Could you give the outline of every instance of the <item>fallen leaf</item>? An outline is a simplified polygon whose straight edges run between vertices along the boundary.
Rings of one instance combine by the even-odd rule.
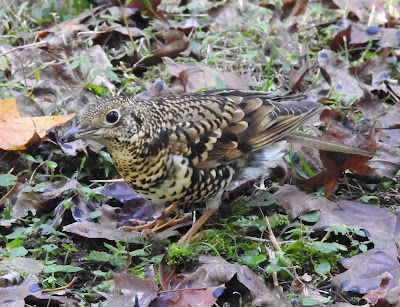
[[[295,90],[298,88],[306,75],[307,71],[308,73],[308,68],[307,63],[302,63],[300,69],[296,70],[295,69],[291,70],[290,75],[290,89],[294,91]]]
[[[45,266],[40,262],[31,258],[27,258],[17,257],[19,258],[7,259],[3,259],[0,263],[0,270],[3,272],[14,270],[22,274],[32,274],[37,275],[41,274]]]
[[[305,12],[308,1],[309,0],[300,0],[302,1],[296,0],[288,0],[283,3],[282,8],[283,15],[283,19],[286,19],[295,16],[301,15]]]
[[[373,26],[369,26],[357,24],[353,24],[351,34],[352,40],[352,44],[357,44],[366,43],[375,40],[377,44],[381,47],[390,48],[397,48],[400,44],[400,38],[398,34],[398,28],[388,28]]]
[[[30,212],[34,217],[37,211],[42,209],[48,205],[52,201],[57,197],[67,190],[73,189],[74,190],[78,189],[78,182],[75,180],[71,180],[67,182],[62,181],[51,183],[46,184],[45,186],[34,192],[27,192],[23,191],[30,185],[19,183],[13,191],[8,197],[13,205],[12,210],[12,218],[19,218],[27,216]]]
[[[188,289],[181,292],[179,298],[171,304],[168,304],[168,306],[175,307],[185,307],[189,306],[204,307],[214,306],[218,298],[225,290],[225,285],[215,287],[211,287],[204,289]]]
[[[153,267],[151,265],[146,271],[144,279],[132,274],[124,273],[112,273],[112,278],[115,283],[114,291],[104,292],[97,292],[107,299],[109,306],[149,306],[152,301],[157,298],[158,292],[157,294],[158,289],[155,278]]]
[[[110,197],[114,198],[123,203],[140,198],[140,196],[125,182],[117,182],[119,183],[115,183],[107,185],[100,191],[100,194]]]
[[[306,273],[302,276],[300,276],[296,278],[292,281],[292,287],[294,287],[294,293],[298,294],[299,295],[309,297],[316,300],[318,302],[322,303],[326,298],[320,294],[319,290],[313,285],[311,283],[312,277]]]
[[[84,101],[94,101],[98,98],[84,87],[87,85],[96,85],[113,91],[116,87],[110,80],[109,74],[112,66],[110,61],[105,52],[100,45],[95,44],[91,47],[83,48],[85,41],[85,35],[80,35],[74,30],[67,30],[59,29],[38,47],[34,46],[20,49],[10,52],[13,47],[7,44],[0,45],[0,53],[4,53],[11,66],[11,72],[14,81],[21,84],[25,87],[32,90],[35,102],[43,109],[50,113],[54,113],[57,110],[67,107],[70,110],[78,110],[84,107]],[[79,64],[73,69],[72,63]],[[43,63],[52,63],[52,65],[45,64]]]
[[[333,190],[342,173],[348,169],[359,174],[366,174],[374,170],[366,164],[373,157],[359,155],[325,151],[320,150],[320,157],[324,170],[312,178],[305,180],[302,184],[302,188],[309,189],[326,187],[325,196],[329,195]],[[330,110],[324,109],[319,117],[329,128],[327,134],[321,134],[322,137],[341,143],[358,148],[364,148],[372,152],[376,152],[376,142],[374,138],[372,125],[363,127],[362,132],[357,132],[355,126],[346,116],[335,110]]]
[[[321,210],[321,212],[332,210],[338,206],[333,202],[324,197],[320,197],[306,194],[293,185],[285,184],[284,186],[280,187],[278,191],[272,195],[277,199],[284,209],[287,214],[290,221],[291,221],[302,215],[314,211]]]
[[[374,307],[378,302],[379,300],[385,297],[388,291],[387,286],[389,282],[393,277],[390,273],[386,272],[385,273],[381,275],[382,279],[378,289],[375,289],[371,290],[366,294],[362,297],[359,303],[362,304],[366,304],[368,303],[373,305]]]
[[[171,29],[164,31],[161,35],[165,44],[156,49],[151,51],[152,56],[143,61],[143,64],[147,66],[156,64],[162,62],[162,58],[165,57],[174,58],[184,51],[189,47],[189,42],[182,31],[175,29]]]
[[[350,102],[363,96],[363,90],[358,80],[349,74],[347,70],[348,66],[342,61],[337,57],[336,53],[330,50],[322,49],[318,54],[318,63],[322,74],[325,79],[331,86],[333,91],[345,96],[346,101]]]
[[[204,288],[215,288],[225,292],[219,297],[222,299],[221,306],[225,300],[232,303],[233,298],[236,302],[235,293],[239,293],[242,298],[248,297],[252,306],[279,306],[281,307],[290,306],[290,302],[283,293],[281,288],[277,287],[266,287],[264,280],[256,275],[246,265],[232,264],[220,257],[199,256],[199,266],[192,272],[183,273],[176,275],[167,272],[160,274],[164,276],[169,275],[168,284],[169,289],[187,289],[194,288],[199,289]],[[182,291],[177,291],[172,301],[180,299]],[[214,290],[213,294],[221,294],[216,292]],[[163,280],[165,283],[165,276]]]
[[[347,47],[351,40],[351,24],[350,26],[336,34],[333,38],[330,47],[330,49],[334,51],[338,51],[341,49],[345,49],[345,45]]]
[[[26,303],[24,299],[28,296],[38,292],[41,293],[41,289],[39,285],[39,282],[36,276],[32,275],[28,275],[24,281],[20,285],[16,285],[11,287],[4,288],[0,288],[0,305],[7,306],[24,306]]]
[[[372,289],[377,288],[382,279],[381,275],[386,272],[388,272],[394,277],[389,282],[387,286],[388,289],[399,287],[400,269],[399,263],[397,259],[397,250],[393,248],[382,250],[375,248],[347,259],[343,259],[339,261],[340,266],[344,272],[333,277],[332,282],[332,286],[343,289],[345,291],[349,291],[362,294],[367,293]]]
[[[321,160],[325,169],[321,172],[313,177],[304,181],[301,185],[303,188],[309,190],[309,189],[325,187],[325,196],[330,195],[332,192],[337,182],[345,170],[349,169],[359,174],[365,174],[370,172],[374,170],[365,164],[371,159],[371,157],[358,155],[353,155],[340,153],[324,151],[320,150],[320,156]]]
[[[7,150],[24,150],[28,148],[27,144],[33,145],[32,139],[36,137],[36,141],[45,137],[48,130],[59,124],[66,122],[75,116],[75,113],[68,115],[45,116],[39,117],[22,117],[18,111],[15,98],[8,98],[0,102],[0,148]]]
[[[363,62],[358,66],[354,67],[350,67],[348,70],[350,74],[354,76],[358,81],[364,83],[369,91],[378,90],[387,91],[387,87],[383,82],[388,79],[389,79],[392,73],[392,68],[388,62],[388,57],[390,54],[389,50],[383,47],[377,54],[367,60]]]
[[[201,89],[229,88],[243,89],[248,88],[250,81],[250,75],[246,74],[244,75],[240,75],[234,72],[222,72],[207,66],[196,64],[186,64],[174,62],[171,58],[163,57],[163,61],[171,74],[177,78],[173,85],[171,87],[179,88],[183,91],[190,93],[196,92]]]
[[[91,221],[85,221],[77,222],[64,226],[63,231],[69,232],[88,238],[102,238],[115,241],[126,240],[131,240],[142,236],[141,232],[131,231],[123,231],[123,226],[122,229],[118,227],[119,208],[115,208],[105,204],[95,210],[103,213],[97,218],[97,222]],[[175,225],[153,235],[154,239],[162,240],[172,236],[180,235],[176,228],[187,226],[191,224],[191,221]]]
[[[229,25],[233,21],[239,18],[240,14],[238,8],[229,1],[227,1],[224,3],[216,7],[209,9],[208,12],[213,18],[213,21],[218,24],[223,25]]]
[[[358,109],[362,112],[364,116],[372,119],[376,119],[378,117],[382,117],[386,112],[382,102],[377,96],[373,95],[370,91],[366,90],[364,92],[364,96],[359,99],[356,104],[357,109]]]
[[[348,291],[360,293],[365,293],[378,286],[381,280],[381,276],[384,272],[388,272],[393,276],[388,285],[388,290],[400,287],[400,267],[398,259],[398,254],[393,237],[397,237],[400,235],[399,218],[398,220],[399,210],[394,212],[384,209],[349,201],[340,201],[337,203],[330,201],[324,197],[308,195],[291,185],[286,185],[282,187],[273,195],[279,202],[287,212],[291,221],[301,215],[318,210],[321,212],[317,222],[313,227],[314,230],[321,230],[340,225],[344,225],[347,227],[355,227],[364,230],[367,237],[374,244],[374,248],[350,258],[340,260],[339,263],[342,268],[342,273],[334,276],[332,282],[333,286]]]
[[[132,0],[127,3],[127,7],[131,8],[135,8],[144,13],[148,16],[152,18],[161,20],[166,21],[167,21],[166,17],[164,16],[162,12],[157,9],[159,5],[161,2],[161,0],[145,0],[147,1],[139,0]]]
[[[374,23],[377,22],[383,23],[381,22],[386,19],[384,12],[384,5],[382,1],[378,0],[354,0],[350,1],[344,0],[329,0],[337,6],[335,7],[345,10],[354,14],[361,21]],[[373,6],[374,8],[374,14],[371,12]],[[371,15],[371,13],[373,17],[370,21]]]

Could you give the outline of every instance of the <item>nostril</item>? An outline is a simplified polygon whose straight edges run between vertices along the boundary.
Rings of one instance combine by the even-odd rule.
[[[75,136],[76,133],[78,133],[81,127],[80,125],[79,125],[72,128],[67,131],[60,137],[56,140],[60,143],[66,143],[71,142],[77,139]]]

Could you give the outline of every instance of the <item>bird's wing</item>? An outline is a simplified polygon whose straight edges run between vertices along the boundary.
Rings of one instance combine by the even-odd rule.
[[[188,157],[197,168],[209,168],[230,162],[262,147],[269,143],[280,139],[299,126],[322,108],[321,104],[306,99],[302,96],[279,96],[267,93],[252,91],[225,90],[221,91],[207,91],[202,93],[173,97],[169,99],[171,114],[166,115],[171,119],[169,142],[172,153]]]

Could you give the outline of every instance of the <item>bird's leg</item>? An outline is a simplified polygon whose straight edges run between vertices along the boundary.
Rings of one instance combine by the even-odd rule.
[[[181,223],[186,221],[191,216],[190,212],[189,214],[185,214],[182,218],[178,218],[180,215],[180,211],[179,206],[175,205],[171,205],[163,214],[169,209],[172,207],[177,209],[177,213],[176,214],[172,219],[165,223],[158,225],[150,231],[152,232],[156,232],[168,226],[173,226]],[[173,210],[169,211],[172,212],[172,211]]]
[[[139,226],[125,226],[121,228],[125,231],[136,231],[140,232],[144,230],[148,230],[152,233],[159,231],[159,230],[168,226],[172,226],[183,222],[187,220],[192,214],[187,214],[178,220],[180,214],[180,210],[176,204],[171,204],[161,215],[161,216],[152,221],[148,222],[137,220],[130,220],[131,223],[138,225]],[[175,209],[177,209],[177,213],[171,220],[167,220],[169,216]]]
[[[208,210],[204,212],[204,213],[195,223],[189,230],[178,242],[180,244],[184,244],[189,243],[193,236],[212,215],[214,214],[219,210]]]

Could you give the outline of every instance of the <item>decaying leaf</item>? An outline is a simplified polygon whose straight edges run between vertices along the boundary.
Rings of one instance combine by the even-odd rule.
[[[311,284],[312,278],[310,275],[306,274],[303,275],[296,278],[292,281],[292,285],[294,288],[294,293],[295,293],[302,296],[306,296],[316,300],[317,302],[321,303],[326,299],[320,293],[316,287]]]
[[[22,274],[32,274],[37,275],[41,274],[45,266],[40,262],[36,260],[30,258],[26,258],[18,257],[19,258],[9,259],[3,259],[0,263],[0,270],[3,272],[7,272],[12,270],[18,272]]]
[[[347,65],[342,61],[338,59],[336,54],[332,51],[328,50],[321,50],[318,54],[318,63],[321,70],[322,74],[325,79],[332,87],[334,91],[339,93],[344,96],[346,101],[350,101],[361,98],[363,95],[363,89],[360,85],[359,81],[347,72]]]
[[[356,227],[364,230],[367,238],[373,242],[374,248],[350,258],[340,260],[340,264],[344,271],[333,278],[333,286],[349,291],[360,293],[366,293],[372,288],[378,286],[381,280],[381,276],[384,272],[388,272],[393,276],[388,285],[388,289],[396,288],[400,286],[400,265],[398,259],[398,254],[393,237],[400,237],[400,230],[398,218],[399,212],[392,212],[385,209],[348,201],[342,201],[335,203],[324,198],[306,194],[300,191],[295,187],[290,185],[286,185],[282,187],[273,195],[285,209],[291,219],[313,211],[320,210],[321,213],[317,222],[312,228],[316,230],[321,230],[340,225],[344,225],[347,227]]]
[[[372,304],[372,307],[376,305],[380,299],[383,299],[386,295],[388,291],[387,286],[389,282],[393,277],[390,273],[385,272],[382,276],[382,280],[379,286],[379,288],[371,290],[366,294],[364,295],[360,301],[360,304],[364,304],[367,303]]]
[[[302,184],[303,188],[308,189],[326,187],[325,195],[329,195],[333,190],[338,180],[344,172],[348,169],[359,174],[367,174],[373,170],[366,163],[373,157],[358,155],[324,151],[320,150],[320,158],[324,167],[324,170],[312,178],[305,180]],[[355,132],[355,128],[351,122],[342,114],[334,110],[324,110],[321,114],[320,119],[325,122],[329,128],[328,135],[322,135],[331,140],[333,139],[339,143],[344,143],[347,145],[359,148],[364,147],[371,152],[376,152],[376,143],[373,137],[373,127],[364,127],[364,133],[359,133]]]
[[[374,244],[375,248],[384,249],[394,247],[393,236],[400,236],[400,222],[397,218],[398,212],[392,212],[385,209],[350,201],[343,200],[336,203],[322,197],[306,194],[295,187],[291,185],[284,185],[273,195],[283,207],[289,216],[290,221],[302,215],[319,209],[321,213],[317,222],[313,228],[318,230],[337,225],[345,225],[351,227],[356,227],[363,229],[367,232],[367,236]]]
[[[0,288],[0,305],[7,306],[24,306],[26,302],[24,299],[28,296],[41,291],[37,277],[32,275],[28,275],[26,279],[19,285],[11,287],[4,288]]]
[[[75,180],[71,180],[67,182],[63,181],[53,183],[49,183],[44,186],[38,190],[34,192],[27,192],[23,191],[30,185],[20,183],[12,193],[9,198],[13,204],[13,208],[12,215],[15,218],[19,218],[27,216],[30,212],[33,215],[35,215],[37,211],[44,208],[48,203],[52,201],[57,197],[61,195],[65,191],[71,189],[78,189],[78,182]]]
[[[151,51],[151,56],[146,58],[141,61],[141,65],[148,66],[154,65],[162,62],[162,57],[174,58],[184,51],[189,47],[189,42],[182,31],[175,29],[168,29],[170,30],[162,31],[161,35],[164,41],[164,45],[162,45],[155,49]]]
[[[153,267],[149,267],[146,272],[144,279],[132,274],[124,273],[112,273],[112,277],[115,283],[115,287],[113,291],[109,292],[98,292],[107,299],[107,302],[112,306],[149,306],[152,301],[157,298],[158,293],[157,292],[158,288],[156,282]]]
[[[283,15],[284,19],[285,19],[304,14],[308,0],[303,0],[299,1],[293,0],[288,0],[290,1],[285,1],[285,2],[282,7]]]
[[[355,15],[361,21],[368,22],[366,21],[373,22],[378,22],[382,23],[385,18],[384,10],[384,6],[382,2],[378,0],[354,0],[350,1],[342,0],[334,0],[326,1],[324,2],[333,2],[336,7],[345,10],[347,10]],[[372,7],[374,7],[374,12],[372,21],[370,20]]]
[[[337,153],[324,151],[320,151],[320,157],[322,162],[325,169],[323,171],[311,178],[306,180],[302,183],[302,187],[306,189],[318,188],[325,187],[325,196],[330,195],[334,189],[337,182],[342,175],[344,171],[348,169],[353,171],[359,174],[365,174],[371,172],[373,168],[371,168],[365,164],[372,158],[366,156],[345,154],[341,153]]]
[[[385,249],[383,250],[374,248],[363,253],[347,259],[343,259],[339,262],[341,267],[344,272],[333,277],[332,284],[334,287],[341,288],[345,291],[349,291],[357,293],[368,293],[370,290],[378,287],[382,280],[382,274],[388,272],[394,277],[386,284],[387,289],[399,288],[400,266],[397,257],[397,250],[394,248]]]
[[[177,77],[175,84],[171,87],[181,88],[181,92],[186,92],[190,93],[195,92],[201,89],[226,88],[233,88],[242,89],[248,87],[250,80],[250,75],[240,75],[234,72],[222,72],[206,66],[198,64],[189,64],[177,63],[168,57],[164,57],[163,61],[172,75]]]
[[[207,289],[215,287],[224,287],[224,289],[220,289],[218,293],[222,298],[224,297],[230,300],[234,297],[235,293],[239,291],[242,298],[251,296],[249,302],[254,306],[290,306],[290,303],[283,293],[281,289],[277,287],[267,287],[262,279],[254,274],[248,267],[244,265],[232,264],[228,262],[220,257],[216,257],[200,256],[199,265],[193,272],[178,274],[164,273],[164,276],[171,276],[168,280],[168,285],[169,289],[173,289],[177,288],[182,289],[188,288]],[[172,301],[181,297],[181,291],[177,291]],[[227,283],[231,284],[232,288],[227,287]],[[225,302],[221,300],[221,305]],[[235,288],[234,284],[239,288]],[[224,292],[223,296],[220,292]],[[240,284],[235,283],[236,281]]]

